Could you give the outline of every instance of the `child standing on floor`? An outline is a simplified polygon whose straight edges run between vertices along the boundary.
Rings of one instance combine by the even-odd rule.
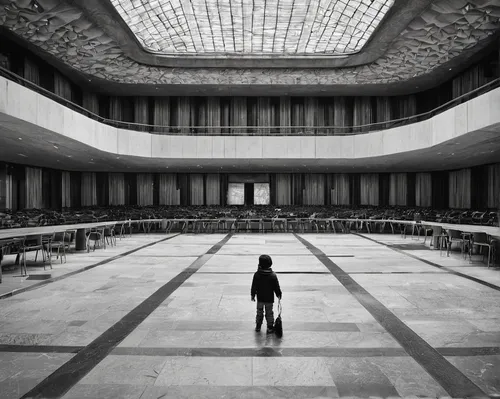
[[[259,258],[258,270],[254,275],[251,290],[251,300],[255,302],[255,296],[257,296],[257,305],[256,326],[255,331],[260,332],[262,323],[264,318],[264,309],[267,323],[267,333],[274,333],[274,316],[273,312],[274,294],[281,300],[282,294],[276,273],[271,269],[272,263],[272,258],[268,255],[261,255]]]

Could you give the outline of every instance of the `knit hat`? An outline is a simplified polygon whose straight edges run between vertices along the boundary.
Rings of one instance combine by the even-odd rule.
[[[270,256],[268,255],[261,255],[259,258],[259,265],[258,265],[260,268],[265,269],[270,268],[272,265],[272,260]]]

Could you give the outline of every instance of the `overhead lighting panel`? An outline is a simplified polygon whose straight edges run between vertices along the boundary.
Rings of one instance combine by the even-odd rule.
[[[217,55],[238,56],[245,55],[307,56],[324,55],[339,56],[353,54],[362,49],[395,1],[391,0],[237,0],[109,0],[145,50],[158,54],[171,55]]]

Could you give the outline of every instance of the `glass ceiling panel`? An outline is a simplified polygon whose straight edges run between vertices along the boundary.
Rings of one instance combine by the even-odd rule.
[[[268,55],[284,56],[305,55],[343,55],[356,53],[364,46],[395,0],[111,0],[112,4],[145,49],[154,53],[178,55]]]

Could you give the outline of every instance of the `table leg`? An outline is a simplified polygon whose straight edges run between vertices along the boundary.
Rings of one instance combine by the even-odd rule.
[[[75,241],[75,250],[85,250],[86,248],[86,229],[82,228],[84,229],[78,229],[76,234]]]

